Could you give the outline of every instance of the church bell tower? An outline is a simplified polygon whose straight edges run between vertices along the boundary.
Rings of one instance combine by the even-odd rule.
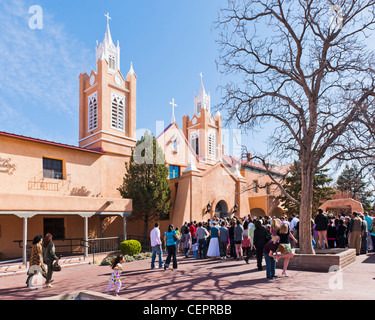
[[[192,117],[186,116],[183,117],[183,131],[192,148],[201,160],[209,164],[214,164],[222,158],[222,136],[222,118],[219,112],[214,116],[211,113],[211,101],[210,94],[206,92],[203,83],[203,76],[201,72],[201,80],[200,89],[198,95],[194,96],[194,113]]]
[[[109,153],[115,153],[125,155],[131,155],[131,149],[135,146],[136,140],[136,94],[137,76],[135,75],[132,63],[130,65],[130,70],[125,78],[120,71],[120,46],[118,40],[116,46],[113,42],[109,26],[110,15],[106,13],[107,21],[107,26],[103,42],[96,45],[96,55],[97,71],[92,70],[88,75],[84,70],[79,77],[80,84],[79,91],[79,147],[94,150],[100,150]]]

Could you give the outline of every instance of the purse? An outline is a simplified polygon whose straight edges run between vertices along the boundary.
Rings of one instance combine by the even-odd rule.
[[[53,271],[57,272],[61,271],[61,266],[57,260],[56,260],[54,264],[53,265]]]

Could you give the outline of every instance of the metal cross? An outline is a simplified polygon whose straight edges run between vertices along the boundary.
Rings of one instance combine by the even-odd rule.
[[[172,107],[172,118],[171,122],[172,121],[171,123],[177,122],[175,121],[174,112],[174,108],[177,107],[177,104],[175,104],[175,100],[173,97],[172,102],[169,102],[169,103]]]
[[[110,19],[111,21],[111,16],[110,18],[109,13],[108,13],[103,16],[107,17],[107,25],[109,22]]]

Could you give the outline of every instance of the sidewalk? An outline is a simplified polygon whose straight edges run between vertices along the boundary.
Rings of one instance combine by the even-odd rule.
[[[75,266],[81,264],[94,264],[94,260],[95,261],[100,263],[108,254],[96,254],[95,256],[89,255],[86,259],[82,256],[73,256],[63,257],[59,260],[62,267],[66,267]],[[0,264],[0,278],[9,276],[16,275],[26,274],[28,268],[20,262],[14,262],[12,263]]]
[[[255,258],[251,259],[247,265],[244,261],[212,259],[198,260],[178,256],[178,270],[150,269],[150,259],[127,263],[123,265],[125,270],[121,277],[123,285],[120,291],[120,297],[135,300],[285,300],[349,300],[375,299],[375,253],[370,254],[357,256],[356,262],[348,266],[342,271],[334,273],[322,273],[292,270],[288,271],[290,278],[281,277],[281,269],[277,269],[276,273],[280,278],[271,281],[265,279],[265,270],[261,271],[257,270]],[[0,300],[35,300],[81,290],[88,290],[103,293],[107,286],[111,271],[110,267],[85,263],[69,267],[63,267],[62,272],[55,272],[53,276],[53,288],[46,288],[38,290],[30,290],[25,286],[26,275],[22,274],[0,278]]]

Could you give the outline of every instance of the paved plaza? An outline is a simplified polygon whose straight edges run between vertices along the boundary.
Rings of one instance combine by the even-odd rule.
[[[150,269],[150,259],[128,263],[124,263],[125,270],[121,275],[123,285],[120,291],[120,297],[135,300],[196,300],[301,300],[358,300],[375,299],[375,253],[357,256],[356,262],[344,268],[341,272],[329,273],[312,272],[292,270],[288,271],[290,278],[281,277],[282,270],[277,269],[276,273],[280,278],[273,280],[266,280],[265,271],[258,271],[255,258],[251,259],[247,265],[244,261],[206,259],[202,260],[187,259],[180,255],[178,257],[178,270]],[[30,290],[25,285],[25,274],[0,277],[0,300],[36,300],[75,291],[86,290],[102,293],[107,287],[111,271],[110,267],[90,264],[82,264],[63,268],[61,272],[54,273],[54,279],[53,288],[45,288],[37,290]]]

